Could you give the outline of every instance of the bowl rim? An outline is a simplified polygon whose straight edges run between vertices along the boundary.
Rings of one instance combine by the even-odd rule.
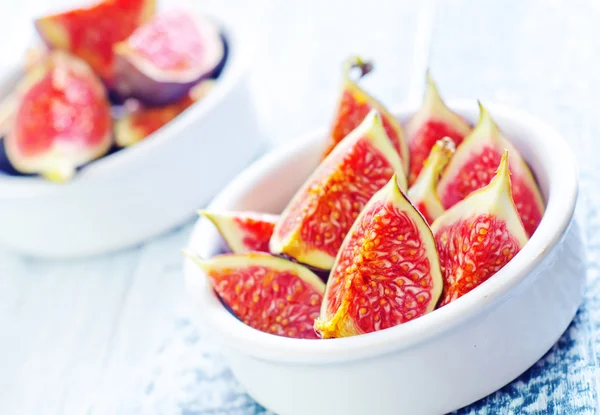
[[[516,294],[520,288],[532,282],[534,269],[561,243],[572,221],[579,189],[577,165],[572,151],[562,136],[545,122],[518,109],[499,104],[488,102],[486,106],[496,120],[502,118],[516,126],[524,126],[537,132],[527,140],[533,140],[535,151],[542,163],[548,184],[548,199],[545,213],[538,228],[520,252],[491,279],[454,302],[410,322],[384,330],[352,337],[331,339],[324,341],[293,339],[265,333],[247,326],[225,309],[202,274],[189,259],[184,258],[184,274],[187,291],[191,296],[196,312],[204,316],[203,322],[221,342],[257,359],[290,363],[314,364],[355,361],[410,348],[432,340],[437,336],[454,329],[491,310]],[[208,209],[227,208],[239,193],[253,186],[256,181],[264,177],[272,170],[278,169],[297,154],[307,150],[322,140],[326,130],[322,127],[292,144],[275,149],[243,171],[213,199]],[[448,106],[459,113],[472,112],[477,100],[448,100]],[[391,113],[400,118],[410,116],[416,109],[415,105],[406,105],[393,108]],[[204,223],[204,218],[198,218],[188,243],[187,249],[195,252],[195,236]]]
[[[217,23],[224,33],[228,43],[228,56],[221,75],[215,86],[206,97],[199,102],[193,104],[172,121],[168,123],[142,141],[129,148],[124,149],[93,161],[78,172],[73,179],[66,183],[54,183],[37,176],[20,176],[0,175],[0,199],[6,199],[36,197],[63,191],[72,187],[83,185],[87,186],[92,182],[111,176],[118,177],[121,169],[125,168],[141,158],[149,156],[160,149],[164,143],[177,138],[180,132],[188,128],[199,119],[205,118],[215,107],[224,101],[239,84],[249,70],[256,50],[256,41],[252,32],[243,27],[233,24],[224,17],[219,15],[204,15]],[[6,93],[10,93],[11,87],[22,75],[22,68],[16,64],[6,70],[0,80],[0,90]]]

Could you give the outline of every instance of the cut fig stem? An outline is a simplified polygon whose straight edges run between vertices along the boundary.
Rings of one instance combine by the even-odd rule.
[[[452,156],[456,148],[453,140],[449,137],[444,137],[436,143],[436,145],[432,149],[431,154],[433,157],[426,159],[424,163],[424,167],[430,164],[435,166],[434,172],[438,178],[439,177],[447,163]]]
[[[358,78],[359,79],[370,73],[374,68],[372,62],[368,60],[364,60],[358,56],[354,56],[347,59],[344,63],[344,69],[345,77],[349,79],[350,77],[350,73],[355,69],[360,70]]]

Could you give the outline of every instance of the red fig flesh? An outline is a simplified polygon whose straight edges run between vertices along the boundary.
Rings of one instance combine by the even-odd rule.
[[[427,224],[399,188],[394,176],[386,186],[376,193],[359,215],[344,241],[335,262],[327,286],[319,317],[315,323],[315,328],[324,338],[345,337],[386,329],[420,317],[434,309],[442,290],[442,276],[433,236]]]
[[[425,218],[428,224],[430,224],[445,211],[437,192],[437,186],[438,180],[444,168],[452,156],[455,149],[453,139],[446,137],[437,142],[432,148],[430,154],[423,164],[423,168],[420,172],[416,180],[408,191],[408,197],[411,202]]]
[[[545,207],[539,188],[528,166],[518,151],[503,135],[487,110],[480,105],[481,112],[479,122],[472,132],[457,149],[454,155],[448,164],[440,180],[438,187],[438,193],[446,210],[451,207],[474,191],[488,184],[493,176],[505,149],[509,149],[510,157],[510,167],[512,187],[512,196],[524,226],[529,236],[533,234],[539,224],[544,213]]]
[[[471,126],[460,116],[448,108],[442,99],[434,82],[429,73],[427,73],[427,87],[422,105],[418,111],[405,126],[410,152],[410,164],[409,185],[415,182],[423,166],[423,163],[430,153],[431,149],[437,141],[445,137],[450,137],[454,142],[455,146],[459,145],[471,130]]]
[[[324,153],[323,158],[327,156],[339,142],[340,142],[363,121],[366,115],[373,109],[377,110],[381,116],[383,125],[387,135],[393,144],[403,163],[405,173],[408,172],[409,152],[401,126],[394,116],[390,114],[382,104],[365,91],[354,81],[350,79],[350,72],[354,69],[360,70],[360,77],[364,76],[372,71],[372,64],[357,57],[351,57],[344,64],[344,75],[342,89],[335,118],[329,136],[329,140]]]
[[[200,259],[192,254],[187,254],[204,272],[216,292],[238,318],[246,324],[258,330],[275,335],[303,339],[318,339],[312,325],[318,314],[325,287],[323,282],[307,268],[284,259],[261,253],[249,253],[247,254],[229,254],[219,255],[207,260]]]
[[[103,155],[107,152],[112,142],[110,106],[102,83],[86,63],[63,52],[55,51],[42,63],[29,71],[26,76],[16,88],[15,107],[11,119],[9,132],[5,139],[6,154],[14,168],[23,173],[39,173],[50,180],[60,182],[71,179],[77,167]]]
[[[473,289],[490,278],[515,256],[526,243],[528,238],[512,198],[508,156],[509,151],[505,151],[496,174],[488,185],[474,192],[440,216],[431,226],[436,242],[444,277],[444,287],[440,307],[450,303]]]
[[[132,97],[150,105],[166,105],[183,98],[196,83],[211,76],[223,58],[224,54],[224,45],[217,25],[209,20],[182,10],[172,10],[155,15],[147,24],[138,29],[126,40],[115,45],[116,63],[115,91],[121,97]]]
[[[138,143],[174,119],[189,107],[195,102],[200,100],[208,93],[215,83],[213,80],[204,80],[192,88],[187,95],[174,103],[160,107],[146,107],[137,102],[135,103],[135,107],[130,110],[122,117],[115,121],[114,130],[116,144],[121,147],[129,146]]]
[[[154,12],[155,6],[155,0],[105,0],[86,8],[81,8],[39,18],[34,23],[40,36],[50,48],[66,50],[87,62],[104,81],[110,85],[113,77],[114,64],[113,45],[129,36],[140,25],[147,21]]]
[[[264,252],[269,252],[269,241],[272,235],[275,224],[279,217],[271,214],[252,212],[215,212],[201,211],[200,214],[207,218],[214,224],[225,241],[233,253]]]
[[[276,226],[270,242],[270,249],[273,254],[285,255],[305,264],[322,269],[330,269],[345,236],[358,214],[374,194],[397,172],[402,189],[406,189],[406,182],[401,161],[385,132],[381,118],[374,109],[353,132],[343,139],[317,168],[292,199],[282,214]]]

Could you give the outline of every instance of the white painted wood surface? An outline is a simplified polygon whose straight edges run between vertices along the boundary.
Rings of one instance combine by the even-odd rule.
[[[594,1],[479,2],[474,0],[438,1],[434,32],[429,29],[428,3],[348,0],[292,2],[196,2],[189,0],[185,4],[233,14],[243,23],[253,26],[261,39],[252,79],[258,111],[266,133],[274,145],[285,143],[301,133],[328,122],[337,96],[342,59],[353,52],[375,59],[376,71],[363,84],[388,105],[419,97],[421,73],[429,56],[428,43],[432,40],[431,67],[444,96],[491,99],[517,105],[547,119],[572,140],[584,167],[594,165],[596,158],[586,150],[594,143],[597,125],[600,62],[595,44],[599,36],[600,9]],[[189,312],[183,288],[180,249],[185,245],[191,222],[135,249],[86,260],[60,262],[40,261],[0,250],[0,414],[129,414],[139,410],[146,414],[187,413],[176,403],[185,391],[163,387],[163,395],[140,406],[150,377],[165,368],[186,365],[176,359],[191,359],[198,356],[163,353],[166,346],[186,342],[176,338],[178,320]],[[27,0],[0,4],[0,24],[5,30],[0,49],[9,58],[17,57],[29,34],[21,29],[37,12],[76,2],[72,0]]]

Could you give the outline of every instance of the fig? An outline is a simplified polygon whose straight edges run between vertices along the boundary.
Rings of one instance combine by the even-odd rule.
[[[275,224],[278,219],[278,215],[245,211],[241,212],[212,212],[201,210],[199,213],[211,221],[215,226],[233,253],[262,252],[269,252],[269,243]]]
[[[521,221],[512,197],[508,155],[510,150],[506,150],[503,154],[495,176],[488,185],[475,191],[441,215],[431,226],[435,239],[444,277],[444,287],[439,307],[446,305],[472,290],[490,278],[515,256],[529,239]]]
[[[420,172],[416,180],[409,189],[407,194],[409,199],[423,216],[429,225],[445,211],[436,189],[439,178],[444,168],[452,156],[455,150],[455,146],[453,141],[449,136],[437,141],[437,142],[432,148],[430,154],[423,164],[424,166]]]
[[[5,147],[8,159],[16,170],[22,173],[38,173],[52,181],[59,182],[67,181],[74,175],[76,168],[107,153],[112,143],[111,126],[111,109],[102,82],[85,62],[61,51],[53,51],[48,58],[29,71],[15,88],[15,105],[8,132],[5,138]]]
[[[430,153],[431,149],[437,141],[445,137],[451,137],[456,147],[463,141],[464,137],[470,133],[472,127],[463,118],[448,108],[442,99],[435,83],[428,70],[426,77],[426,89],[421,107],[411,118],[405,126],[410,152],[410,162],[409,185],[415,182],[423,166],[424,161]]]
[[[318,314],[326,285],[311,271],[300,265],[265,253],[223,254],[207,259],[202,259],[190,253],[186,253],[205,274],[215,291],[236,317],[251,327],[270,334],[301,339],[318,339],[313,327],[314,321]]]
[[[131,35],[137,27],[144,23],[153,15],[155,8],[155,0],[104,0],[88,7],[70,10],[62,13],[41,17],[35,20],[35,26],[39,35],[49,48],[66,50],[87,62],[94,70],[108,85],[112,84],[114,72],[114,62],[113,45]]]
[[[487,109],[480,103],[480,117],[478,123],[470,135],[465,138],[462,144],[458,146],[454,155],[448,164],[438,184],[438,193],[445,208],[448,209],[474,191],[488,184],[493,176],[505,149],[509,150],[511,158],[510,165],[512,188],[512,196],[528,236],[532,235],[539,224],[544,213],[545,207],[539,188],[530,169],[516,148],[503,135]]]
[[[127,39],[115,45],[114,49],[116,56],[114,90],[118,96],[135,98],[146,104],[156,106],[169,104],[184,97],[195,84],[210,77],[223,59],[225,50],[218,26],[207,18],[192,15],[188,11],[178,10],[170,10],[156,15],[146,24],[138,29]]]
[[[395,176],[368,202],[352,226],[340,249],[328,281],[319,317],[315,323],[315,328],[322,338],[345,337],[382,330],[413,320],[434,310],[442,291],[442,274],[433,235],[427,223],[400,189]]]
[[[350,72],[354,69],[359,69],[359,79],[371,72],[373,68],[372,63],[364,60],[358,56],[354,56],[347,59],[344,63],[343,81],[338,105],[327,143],[323,158],[327,156],[339,142],[362,122],[367,114],[373,109],[377,110],[381,116],[386,133],[396,149],[402,161],[406,173],[408,172],[409,160],[409,150],[405,140],[403,129],[395,117],[389,113],[381,103],[371,96],[350,78]]]
[[[270,249],[273,254],[288,256],[301,263],[320,269],[331,269],[336,255],[346,234],[359,213],[373,195],[386,184],[395,172],[399,172],[398,179],[402,188],[406,190],[406,180],[400,158],[386,135],[381,116],[373,109],[358,127],[345,137],[317,168],[293,197],[285,209],[276,225],[270,241]]]
[[[115,120],[114,127],[115,140],[117,145],[121,147],[129,146],[139,142],[171,121],[184,111],[195,102],[202,99],[210,90],[216,82],[212,80],[204,80],[192,88],[187,95],[174,103],[160,107],[145,107],[135,100],[127,100],[124,106],[130,108],[125,111],[125,115]]]
[[[23,66],[24,72],[26,72],[33,69],[47,59],[49,51],[47,48],[39,46],[35,46],[33,47],[29,47],[25,52],[24,62]]]

